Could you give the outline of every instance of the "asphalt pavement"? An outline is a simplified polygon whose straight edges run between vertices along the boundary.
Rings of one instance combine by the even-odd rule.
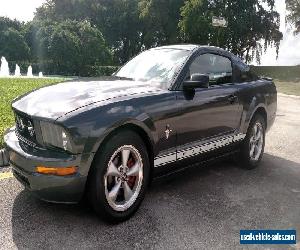
[[[205,168],[198,167],[180,173],[155,183],[151,186],[141,207],[134,217],[124,223],[116,225],[110,225],[105,223],[95,215],[89,207],[82,205],[67,205],[49,204],[38,200],[33,197],[11,176],[9,168],[0,169],[0,249],[81,249],[86,248],[109,249],[262,249],[300,249],[300,98],[279,95],[278,102],[278,114],[274,125],[267,136],[265,154],[259,168],[249,171],[241,169],[235,164],[231,162],[220,162]],[[240,229],[297,229],[298,245],[275,246],[271,245],[239,245],[239,233]]]

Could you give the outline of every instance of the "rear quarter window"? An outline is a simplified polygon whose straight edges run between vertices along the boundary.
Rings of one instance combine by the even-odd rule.
[[[257,81],[259,78],[253,71],[250,66],[249,66],[243,62],[242,61],[241,59],[235,57],[235,63],[236,81],[239,82],[248,82]]]
[[[240,76],[240,81],[243,82],[249,82],[256,81],[258,80],[258,76],[255,73],[254,74],[250,68],[248,71],[241,71]]]

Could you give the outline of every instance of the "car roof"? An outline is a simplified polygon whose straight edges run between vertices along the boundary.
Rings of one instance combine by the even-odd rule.
[[[191,51],[197,49],[204,48],[209,49],[213,49],[217,51],[227,51],[223,49],[218,47],[205,45],[187,44],[176,44],[174,45],[170,45],[164,46],[153,48],[154,49],[171,49],[186,50]]]
[[[244,63],[242,59],[228,51],[223,49],[219,47],[206,45],[187,44],[177,44],[173,45],[170,45],[153,48],[153,50],[168,49],[180,50],[193,51],[201,49],[207,49],[212,51],[221,53],[229,56],[238,63],[246,66],[247,64]]]
[[[191,51],[197,48],[199,48],[199,45],[189,44],[180,44],[176,45],[170,45],[153,48],[156,50],[157,49],[170,49],[185,50]]]

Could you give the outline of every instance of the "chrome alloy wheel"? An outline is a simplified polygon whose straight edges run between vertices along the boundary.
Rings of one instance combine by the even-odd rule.
[[[249,147],[250,151],[249,152],[251,161],[252,160],[257,161],[259,158],[262,152],[263,148],[264,137],[262,124],[260,122],[256,122],[253,127],[252,130],[252,132],[249,143],[250,143]]]
[[[131,145],[124,145],[116,150],[110,159],[108,164],[106,173],[104,177],[105,196],[110,206],[116,211],[125,211],[132,206],[132,205],[136,200],[140,192],[142,186],[143,176],[143,164],[141,155],[135,147]]]

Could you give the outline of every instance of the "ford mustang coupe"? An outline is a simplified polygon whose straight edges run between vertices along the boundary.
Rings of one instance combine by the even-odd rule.
[[[85,81],[71,81],[41,88],[18,98],[13,101],[12,106],[16,119],[16,126],[8,130],[5,135],[6,148],[14,175],[25,187],[42,200],[51,202],[74,203],[79,202],[85,194],[97,214],[110,221],[118,222],[129,218],[139,207],[145,195],[146,189],[152,179],[186,167],[196,162],[204,162],[232,154],[238,157],[240,165],[244,168],[251,169],[257,167],[264,153],[265,134],[274,122],[277,106],[277,94],[275,86],[271,79],[261,78],[252,73],[249,67],[233,54],[215,47],[192,45],[175,45],[151,49],[138,55],[121,68],[113,76],[101,79]]]

